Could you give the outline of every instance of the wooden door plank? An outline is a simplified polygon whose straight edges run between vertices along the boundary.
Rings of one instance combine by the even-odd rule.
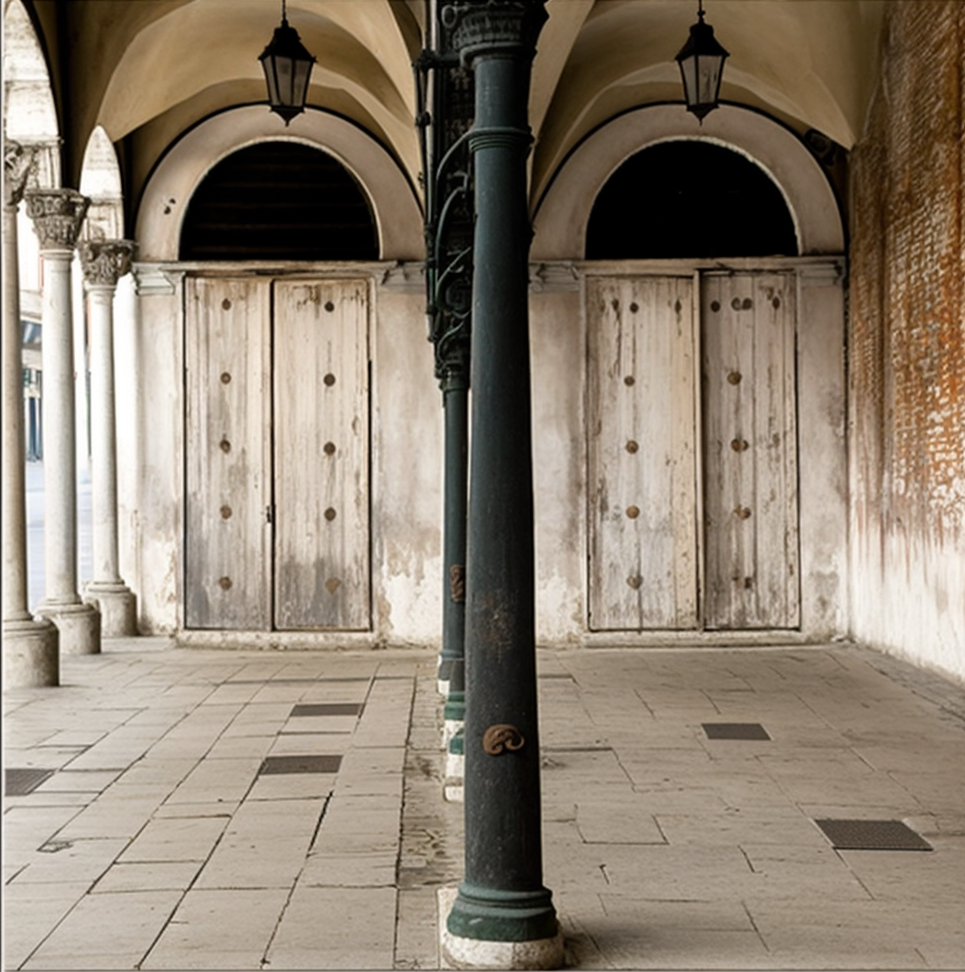
[[[283,630],[329,629],[366,631],[370,625],[368,442],[368,287],[364,280],[332,280],[324,281],[276,281],[274,333],[275,365],[275,626]]]
[[[595,630],[693,629],[698,621],[696,557],[694,343],[692,278],[590,278],[587,282],[587,315],[589,332],[588,441],[590,510],[589,597],[590,627]]]
[[[796,442],[794,360],[795,306],[792,274],[706,275],[702,289],[702,321],[703,391],[706,626],[721,629],[794,628],[799,623]]]
[[[265,511],[270,499],[264,413],[269,383],[267,336],[270,294],[267,282],[248,279],[187,279],[186,286],[185,398],[186,402],[185,452],[186,528],[184,557],[185,627],[259,631],[268,627],[270,618],[267,576],[270,569]]]

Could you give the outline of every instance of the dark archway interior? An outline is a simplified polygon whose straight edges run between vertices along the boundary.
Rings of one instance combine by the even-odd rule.
[[[181,260],[293,260],[316,261],[343,260],[373,260],[379,257],[378,233],[369,204],[356,180],[337,159],[319,150],[294,142],[266,142],[238,150],[215,166],[207,175],[190,200],[181,233],[180,252]]]
[[[631,157],[613,174],[598,194],[587,226],[586,259],[643,259],[797,255],[798,249],[793,220],[780,191],[763,170],[737,152],[704,141],[671,141],[652,146]]]

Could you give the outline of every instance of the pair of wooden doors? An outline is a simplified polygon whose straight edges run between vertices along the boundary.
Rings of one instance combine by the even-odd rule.
[[[796,289],[794,273],[709,273],[683,276],[592,277],[587,280],[588,363],[589,625],[592,630],[794,629],[800,618],[795,365]]]
[[[238,630],[366,630],[370,627],[368,332],[368,286],[365,280],[272,279],[252,277],[187,278],[185,292],[185,488],[184,603],[186,628]]]

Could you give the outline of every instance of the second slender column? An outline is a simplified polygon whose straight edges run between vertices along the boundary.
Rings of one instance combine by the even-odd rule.
[[[43,275],[42,297],[44,470],[45,516],[44,524],[45,594],[37,613],[52,620],[59,631],[60,654],[89,654],[101,652],[100,615],[93,607],[83,602],[78,592],[76,446],[71,290],[71,264],[79,230],[90,201],[74,189],[32,191],[26,195],[27,209],[39,236]]]
[[[92,533],[93,577],[85,590],[85,598],[100,611],[103,638],[136,635],[136,597],[120,577],[118,550],[117,475],[113,338],[113,304],[117,281],[129,271],[134,247],[131,241],[111,240],[107,241],[87,241],[81,244],[80,253],[88,298],[91,350],[91,443],[93,528]]]

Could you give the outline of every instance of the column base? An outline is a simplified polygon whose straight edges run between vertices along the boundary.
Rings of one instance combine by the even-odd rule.
[[[52,621],[56,625],[59,635],[59,649],[61,655],[77,655],[100,654],[101,648],[100,613],[89,604],[80,603],[64,605],[44,602],[37,608],[37,614]]]
[[[125,584],[93,581],[86,586],[83,598],[101,614],[101,638],[137,636],[136,596]]]
[[[59,631],[51,621],[40,618],[14,621],[4,621],[2,625],[3,659],[3,689],[29,687],[59,686]]]
[[[450,749],[447,753],[446,758],[444,778],[444,797],[447,802],[464,802],[465,757],[462,752],[454,752]]]
[[[516,970],[548,970],[561,968],[564,961],[563,937],[557,925],[552,905],[548,905],[548,914],[538,918],[529,916],[521,920],[515,915],[495,919],[495,923],[487,927],[496,934],[488,938],[470,938],[452,931],[450,925],[465,895],[467,885],[463,884],[459,889],[445,888],[439,890],[440,942],[444,967],[449,969]],[[520,934],[543,926],[548,933],[544,937],[521,940],[504,940],[503,935]],[[472,923],[485,923],[494,920],[492,915],[483,917],[472,916]],[[493,908],[484,906],[481,910],[491,912]],[[550,898],[547,890],[544,898]],[[543,909],[527,909],[526,914],[533,910]]]
[[[444,694],[447,694],[449,681],[452,679],[452,670],[456,661],[461,661],[462,659],[450,655],[440,654],[437,670],[437,678],[441,687],[444,682],[447,690]]]
[[[451,719],[446,717],[443,725],[442,748],[447,751],[452,740],[464,727],[464,719]]]

